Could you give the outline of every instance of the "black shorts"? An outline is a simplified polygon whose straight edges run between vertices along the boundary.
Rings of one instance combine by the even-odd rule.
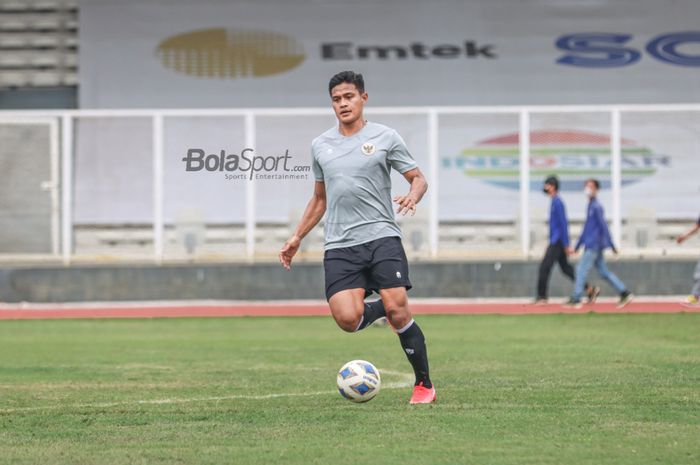
[[[408,263],[401,241],[400,237],[385,237],[355,246],[327,250],[324,255],[325,285],[326,298],[328,299],[337,292],[348,289],[363,288],[366,296],[381,289],[405,287],[408,291],[412,286],[409,280]]]

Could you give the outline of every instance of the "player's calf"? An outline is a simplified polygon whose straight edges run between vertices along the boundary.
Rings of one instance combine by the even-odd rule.
[[[369,326],[377,320],[387,316],[383,303],[380,299],[376,301],[370,302],[364,304],[364,309],[362,317],[360,322],[357,327],[355,331],[361,330]]]
[[[397,333],[403,350],[414,371],[415,377],[415,385],[429,389],[433,389],[429,374],[429,368],[427,350],[424,336],[420,327],[413,319],[408,306],[408,301],[405,289],[401,288],[381,290],[382,299],[386,310],[387,318]]]

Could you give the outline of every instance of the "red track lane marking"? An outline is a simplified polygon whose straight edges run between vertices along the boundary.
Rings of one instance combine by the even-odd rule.
[[[325,303],[311,304],[296,304],[291,301],[287,305],[273,304],[261,304],[249,305],[242,303],[219,305],[199,305],[185,306],[159,305],[119,307],[66,307],[18,308],[0,309],[0,320],[65,319],[159,318],[210,317],[243,317],[322,316],[331,315]],[[585,305],[580,309],[567,308],[557,304],[535,306],[523,303],[504,302],[420,303],[411,304],[413,314],[492,314],[515,315],[540,314],[582,314],[591,312],[600,313],[700,313],[700,308],[687,308],[676,302],[645,301],[636,301],[621,309],[616,308],[615,303],[597,303],[593,305]]]

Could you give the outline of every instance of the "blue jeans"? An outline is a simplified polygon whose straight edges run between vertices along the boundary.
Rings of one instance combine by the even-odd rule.
[[[697,297],[700,297],[700,261],[697,262],[694,274],[694,278],[695,282],[691,291],[691,294]]]
[[[573,296],[573,300],[580,301],[582,297],[587,276],[593,266],[595,265],[601,277],[606,280],[614,287],[617,292],[621,294],[626,291],[626,286],[618,277],[607,268],[604,256],[603,251],[599,250],[586,249],[583,254],[577,266],[576,273],[576,278]]]

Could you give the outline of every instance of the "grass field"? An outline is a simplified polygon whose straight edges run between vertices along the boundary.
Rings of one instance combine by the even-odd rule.
[[[427,336],[439,402],[431,406],[410,406],[406,377],[411,372],[394,334],[386,328],[370,328],[359,334],[343,334],[328,317],[122,320],[7,321],[0,323],[0,464],[334,464],[357,463],[396,464],[700,464],[700,314],[636,315],[583,315],[519,316],[426,316],[418,318]],[[368,404],[351,404],[335,392],[335,371],[352,358],[367,358],[384,371],[382,392]]]

